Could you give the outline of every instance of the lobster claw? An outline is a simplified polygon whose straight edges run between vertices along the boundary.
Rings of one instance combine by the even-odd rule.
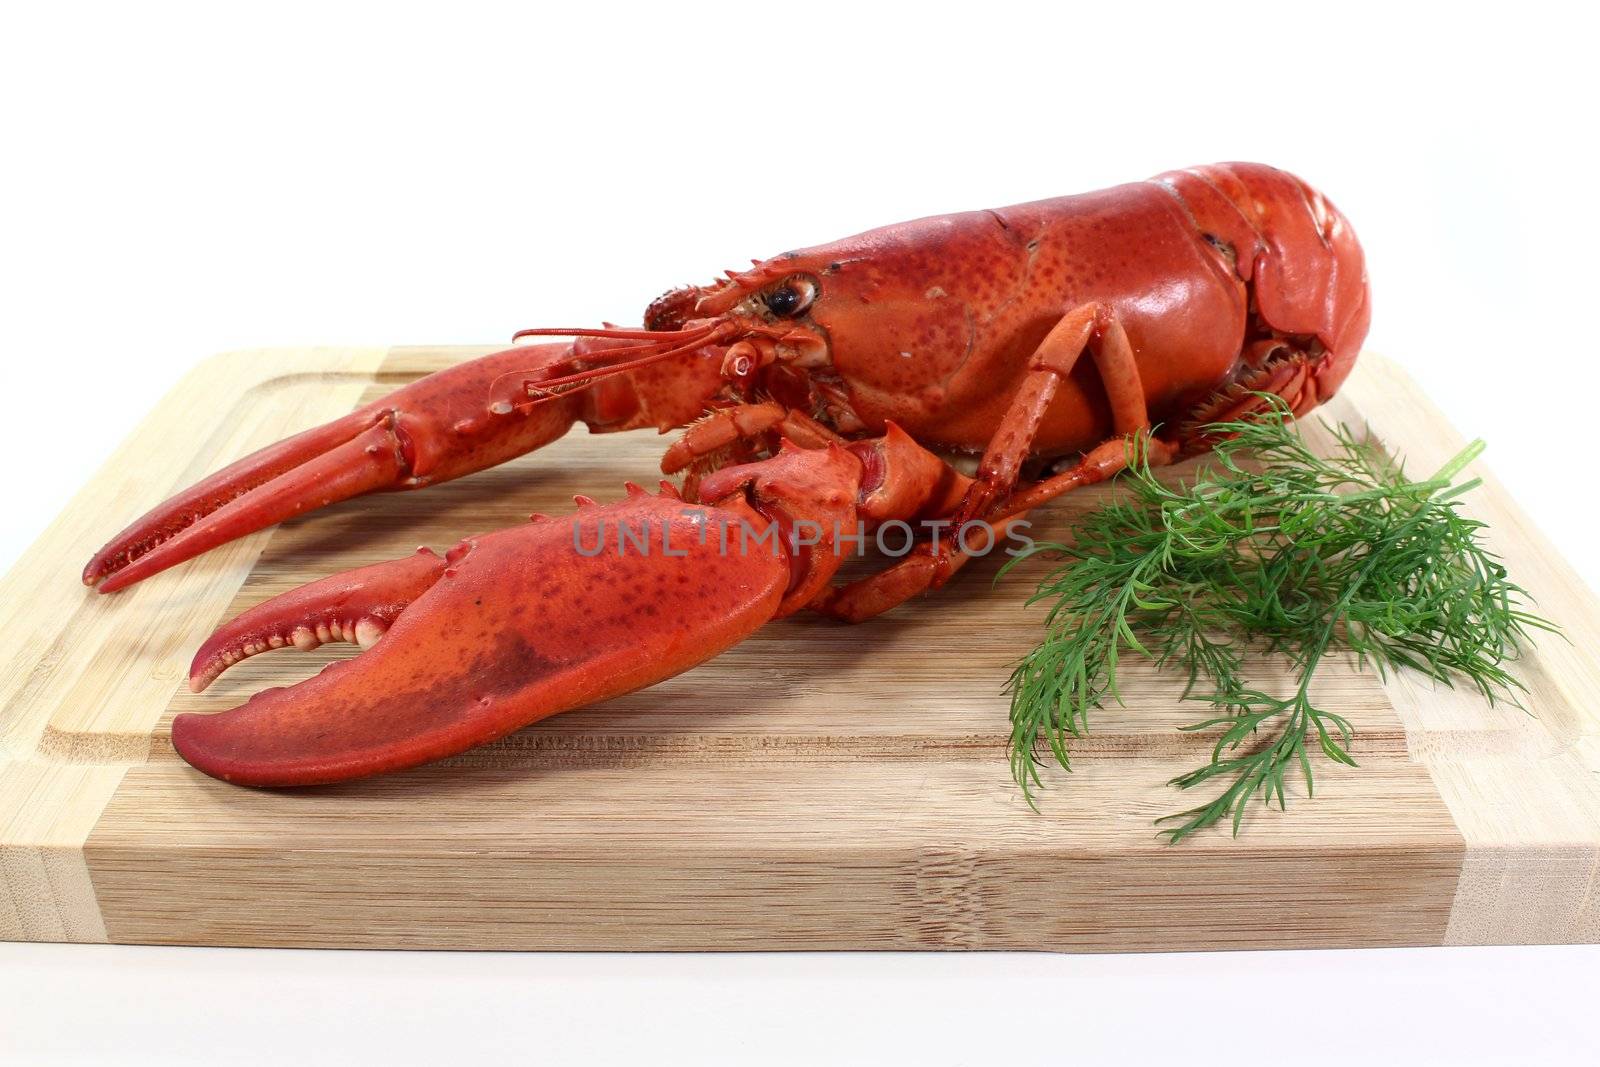
[[[494,465],[556,440],[570,428],[580,413],[581,396],[562,396],[534,406],[494,405],[493,383],[523,371],[532,376],[563,370],[573,346],[551,344],[513,348],[431,374],[346,416],[254,452],[169,499],[130,525],[95,554],[83,571],[83,581],[105,593],[117,590],[215,547],[298,514],[373,491],[422,487]]]
[[[714,523],[764,522],[740,496],[710,507],[686,504],[667,488],[659,496],[631,487],[628,499],[603,507],[581,499],[576,514],[466,539],[443,557],[426,552],[325,579],[266,602],[227,625],[198,652],[191,670],[191,686],[201,689],[233,662],[269,648],[356,637],[373,647],[296,685],[262,692],[238,708],[212,715],[181,714],[172,723],[172,740],[184,759],[211,776],[251,786],[293,786],[333,782],[404,768],[463,751],[554,714],[653,684],[709,659],[752,633],[776,613],[792,578],[789,563],[781,552],[729,552],[707,531]]]

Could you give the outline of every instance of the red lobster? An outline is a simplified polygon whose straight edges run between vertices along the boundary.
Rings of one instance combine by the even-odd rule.
[[[1371,317],[1363,252],[1347,221],[1325,198],[1292,175],[1259,164],[1199,166],[1095,193],[909,222],[769,259],[709,287],[672,290],[649,306],[643,329],[529,330],[517,336],[575,336],[574,343],[517,347],[431,375],[347,416],[249,456],[154,509],[95,555],[83,580],[109,592],[236,537],[328,503],[376,490],[417,488],[491,466],[555,440],[579,420],[595,432],[688,426],[661,466],[690,473],[681,495],[670,484],[603,506],[580,496],[575,515],[466,539],[441,558],[430,551],[321,580],[268,601],[224,626],[196,654],[190,684],[199,690],[238,659],[275,647],[351,639],[371,648],[355,659],[216,716],[180,715],[172,725],[176,749],[201,771],[247,785],[282,786],[336,781],[407,767],[465,750],[548,716],[652,684],[712,658],[771,619],[806,608],[858,622],[939,584],[1032,508],[1075,487],[1107,479],[1127,464],[1132,437],[1154,465],[1207,449],[1206,423],[1248,415],[1274,393],[1301,415],[1332,395],[1351,370]],[[948,530],[877,574],[834,588],[839,532],[896,520],[946,519]],[[591,554],[609,528],[652,531],[672,552],[615,545]],[[775,549],[728,548],[728,529],[768,536]],[[939,456],[982,453],[972,478]]]

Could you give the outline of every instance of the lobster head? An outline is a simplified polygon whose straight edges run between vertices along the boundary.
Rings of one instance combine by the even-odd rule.
[[[987,319],[1022,280],[1026,262],[990,214],[981,212],[921,220],[883,228],[825,245],[781,254],[741,272],[728,272],[722,283],[671,291],[650,305],[645,318],[650,329],[717,330],[726,346],[722,374],[730,382],[751,381],[767,368],[790,366],[802,372],[832,366],[854,383],[892,397],[915,397],[928,383],[942,380],[963,362],[974,342],[974,323]]]
[[[717,340],[726,345],[722,366],[723,378],[735,382],[750,381],[765,368],[779,362],[805,367],[826,365],[830,351],[829,333],[816,317],[824,285],[818,273],[799,261],[798,253],[755,264],[751,270],[742,273],[728,272],[726,283],[672,290],[652,303],[645,314],[646,330],[694,332],[709,329]]]

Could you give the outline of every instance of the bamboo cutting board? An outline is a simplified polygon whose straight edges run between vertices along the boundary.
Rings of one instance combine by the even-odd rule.
[[[1293,795],[1288,813],[1253,808],[1238,840],[1219,830],[1172,848],[1155,836],[1152,819],[1190,805],[1164,782],[1202,761],[1209,740],[1174,730],[1200,713],[1178,701],[1179,681],[1142,670],[1126,678],[1127,706],[1101,713],[1070,774],[1051,768],[1039,813],[1030,812],[1008,775],[1005,682],[1010,664],[1038,638],[1040,617],[1020,606],[1039,568],[993,585],[994,562],[977,563],[943,591],[855,629],[806,616],[774,624],[712,663],[644,692],[550,720],[445,764],[346,785],[272,794],[229,787],[196,773],[172,753],[168,725],[176,712],[223,710],[264,686],[300,680],[343,651],[277,652],[239,665],[202,697],[182,687],[188,656],[222,619],[304,580],[567,508],[575,491],[615,500],[625,479],[647,480],[665,443],[652,435],[571,436],[529,458],[426,492],[368,497],[242,540],[112,597],[83,590],[76,575],[91,551],[138,512],[228,461],[480,349],[275,349],[216,357],[178,386],[0,585],[0,938],[222,945],[534,949],[833,949],[1000,948],[1110,950],[1600,941],[1600,676],[1597,602],[1492,479],[1471,500],[1515,576],[1568,631],[1522,663],[1530,715],[1413,682],[1332,670],[1318,695],[1357,724],[1356,771],[1320,764],[1316,799]],[[1419,470],[1438,467],[1462,442],[1400,371],[1368,354],[1326,416],[1368,424]],[[1084,491],[1035,515],[1042,539],[1107,490]]]

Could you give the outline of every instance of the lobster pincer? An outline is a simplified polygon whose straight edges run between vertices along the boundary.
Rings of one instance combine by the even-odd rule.
[[[580,496],[575,513],[466,539],[442,556],[429,551],[326,578],[265,602],[226,625],[199,650],[191,666],[191,687],[199,691],[242,658],[280,647],[309,648],[328,640],[359,641],[367,650],[293,686],[264,691],[230,712],[178,715],[172,726],[173,745],[188,762],[217,778],[253,786],[291,786],[333,782],[408,767],[463,751],[546,717],[654,684],[712,658],[770,621],[822,600],[841,560],[836,537],[890,505],[907,515],[943,505],[955,486],[941,464],[901,435],[897,438],[805,450],[788,444],[767,460],[717,471],[702,483],[700,502],[685,501],[668,482],[655,494],[629,484],[626,498],[603,506]]]
[[[670,355],[634,376],[605,373],[610,364],[633,358],[641,343],[596,329],[575,343],[519,346],[463,363],[419,380],[349,414],[251,454],[171,498],[130,525],[95,554],[83,571],[84,583],[109,593],[227,542],[307,511],[371,492],[421,488],[500,464],[554,441],[580,421],[596,432],[681,425],[700,414],[706,394],[720,385],[721,353],[714,349],[656,344],[653,349]],[[537,404],[527,402],[523,380],[557,380],[572,373],[599,379],[590,390],[544,395]]]

